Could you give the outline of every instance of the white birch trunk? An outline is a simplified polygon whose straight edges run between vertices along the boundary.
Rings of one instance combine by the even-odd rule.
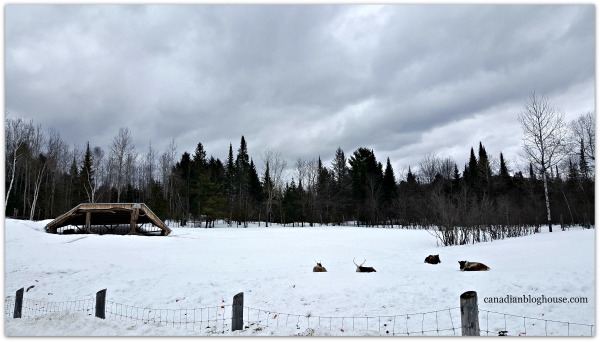
[[[44,163],[42,168],[38,174],[35,183],[34,194],[30,212],[30,216],[29,220],[33,220],[34,215],[36,206],[43,177],[43,176],[45,169],[46,163]]]

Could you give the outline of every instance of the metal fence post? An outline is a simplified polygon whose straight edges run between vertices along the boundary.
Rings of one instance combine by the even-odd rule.
[[[479,322],[478,315],[477,293],[474,291],[468,291],[463,293],[460,297],[461,323],[462,332],[462,336],[480,336]]]
[[[232,314],[232,331],[243,330],[243,304],[244,296],[242,291],[233,297]]]
[[[21,318],[22,316],[22,306],[23,302],[24,288],[22,288],[16,291],[16,293],[15,304],[13,318]]]
[[[97,292],[96,295],[96,300],[95,317],[102,318],[100,319],[105,319],[105,307],[106,293],[107,289],[103,289],[103,290]]]

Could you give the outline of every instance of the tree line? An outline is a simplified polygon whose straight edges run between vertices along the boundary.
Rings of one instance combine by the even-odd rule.
[[[207,154],[201,142],[193,151],[177,155],[175,141],[161,155],[149,145],[145,153],[137,152],[129,128],[121,128],[106,150],[98,146],[68,147],[56,129],[44,133],[39,125],[16,118],[6,117],[5,176],[5,216],[37,220],[54,218],[83,202],[145,202],[161,219],[175,221],[182,225],[212,227],[217,220],[224,220],[232,225],[245,227],[250,222],[276,223],[297,226],[356,224],[361,226],[388,227],[399,225],[407,227],[428,227],[444,245],[459,244],[526,234],[549,222],[563,226],[575,224],[589,226],[594,224],[594,155],[595,115],[590,112],[569,123],[562,158],[556,155],[542,167],[533,157],[525,170],[512,169],[502,152],[497,158],[488,155],[482,142],[470,150],[468,163],[460,166],[451,158],[430,154],[423,156],[415,172],[410,166],[406,175],[397,176],[388,157],[383,163],[368,147],[360,147],[348,155],[338,146],[332,162],[327,166],[319,158],[299,159],[290,167],[280,153],[267,148],[257,160],[250,157],[246,140],[243,135],[236,150],[229,143],[228,158],[223,161]]]

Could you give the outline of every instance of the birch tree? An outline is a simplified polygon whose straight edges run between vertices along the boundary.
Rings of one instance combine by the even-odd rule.
[[[523,130],[523,148],[527,158],[542,176],[545,200],[547,218],[550,232],[552,232],[552,226],[550,206],[550,199],[548,191],[548,171],[560,162],[565,154],[565,142],[566,130],[564,122],[564,113],[551,105],[546,97],[540,96],[533,92],[522,110],[517,117]]]
[[[45,139],[41,131],[41,127],[39,125],[33,132],[28,143],[30,148],[32,159],[29,165],[31,169],[32,174],[35,174],[35,178],[33,184],[33,192],[30,205],[30,215],[29,219],[33,220],[42,182],[45,175],[47,158],[42,152],[42,147],[44,144]],[[23,199],[27,198],[26,192]]]
[[[34,131],[33,121],[26,122],[19,118],[15,119],[6,119],[5,138],[6,177],[10,180],[6,191],[5,200],[5,212],[13,186],[15,178],[17,165],[23,156],[24,148]]]

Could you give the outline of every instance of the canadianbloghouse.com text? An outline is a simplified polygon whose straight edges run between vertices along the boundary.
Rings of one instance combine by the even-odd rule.
[[[483,301],[487,304],[528,304],[528,303],[540,305],[549,303],[556,304],[587,304],[588,302],[587,297],[570,297],[550,296],[540,295],[542,296],[523,295],[517,296],[509,295],[498,297],[484,297]]]

